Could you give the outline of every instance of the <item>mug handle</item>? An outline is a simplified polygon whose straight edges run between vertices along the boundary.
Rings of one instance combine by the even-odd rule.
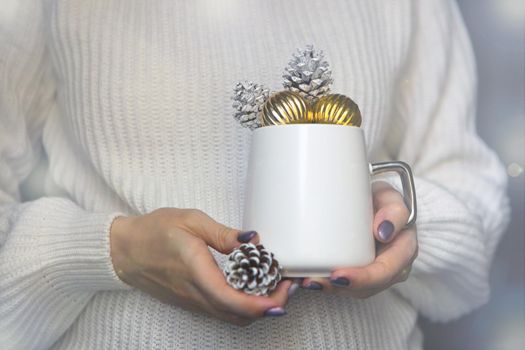
[[[409,226],[415,223],[417,215],[417,208],[415,188],[412,172],[410,167],[407,163],[400,161],[390,161],[388,162],[383,162],[371,164],[370,168],[372,175],[380,174],[386,172],[396,172],[400,177],[403,189],[403,196],[410,213],[407,224],[405,225]]]

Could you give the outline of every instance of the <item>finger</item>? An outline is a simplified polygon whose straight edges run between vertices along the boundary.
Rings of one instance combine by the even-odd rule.
[[[254,318],[263,316],[266,310],[279,307],[283,308],[287,300],[287,291],[293,281],[288,280],[282,281],[278,286],[275,291],[268,296],[255,296],[239,291],[228,285],[225,278],[208,249],[204,249],[193,255],[191,270],[192,270],[194,282],[200,289],[211,300],[212,304],[226,312],[232,312],[241,317],[250,317]]]
[[[295,294],[298,288],[302,286],[303,278],[287,278],[290,279],[292,281],[292,285],[291,283],[289,290],[288,288],[288,299],[293,295]]]
[[[240,245],[240,244],[250,242],[255,244],[259,244],[259,238],[257,232],[251,231],[242,232],[218,222],[202,211],[195,209],[187,209],[186,213],[183,214],[187,216],[182,221],[185,229],[196,235],[207,243],[207,244],[223,254],[227,254]]]
[[[394,284],[404,282],[408,277],[412,266],[408,266],[408,267],[402,270],[399,274],[395,276],[389,284],[378,287],[373,288],[361,289],[339,288],[339,290],[343,290],[352,297],[362,299],[367,298],[385,290],[387,288]]]
[[[290,280],[282,280],[277,286],[268,296],[259,296],[249,295],[241,291],[228,287],[231,293],[227,293],[226,289],[221,295],[224,304],[231,310],[238,315],[244,317],[258,318],[264,316],[280,316],[286,313],[285,306],[288,300],[289,296],[288,292],[293,282]]]
[[[414,226],[414,230],[416,231],[416,246],[415,251],[410,259],[409,263],[408,264],[395,278],[393,284],[403,282],[407,280],[409,276],[412,269],[413,264],[418,255],[419,247],[418,249],[417,238],[417,230]]]
[[[280,306],[280,307],[284,308],[290,296],[290,289],[292,286],[294,282],[293,280],[285,279],[279,282],[277,286],[273,291],[269,293],[269,297],[276,301]]]
[[[410,265],[406,267],[397,275],[395,277],[392,284],[400,283],[405,281],[407,280],[411,270],[412,266],[413,265]]]
[[[331,284],[329,279],[328,278],[316,277],[312,277],[310,278],[308,277],[303,279],[301,286],[305,289],[315,291],[332,292],[334,288]]]
[[[363,289],[386,288],[393,283],[396,276],[406,267],[412,263],[414,255],[417,251],[417,242],[415,229],[408,229],[402,231],[376,258],[372,263],[364,267],[358,268],[342,268],[334,270],[331,275],[331,280],[334,285],[339,286],[347,285],[352,289]]]
[[[406,226],[409,216],[409,212],[406,206],[402,195],[389,185],[385,185],[385,183],[379,182],[374,184],[374,205],[375,213],[373,225],[373,230],[375,238],[379,241],[384,243],[392,241],[395,236]]]

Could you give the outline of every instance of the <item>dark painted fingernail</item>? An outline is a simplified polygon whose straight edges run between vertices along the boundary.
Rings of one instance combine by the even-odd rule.
[[[348,286],[350,285],[350,281],[347,278],[343,277],[339,277],[335,279],[333,279],[332,278],[331,283],[337,286]]]
[[[276,307],[268,309],[264,312],[264,316],[271,316],[273,317],[278,316],[282,316],[286,314],[286,311],[281,307]]]
[[[394,231],[394,226],[392,222],[388,220],[385,220],[379,225],[378,230],[378,234],[381,240],[386,241],[388,241],[391,237]]]
[[[291,297],[294,293],[295,295],[295,293],[299,287],[299,283],[295,282],[293,283],[292,283],[288,290],[288,297]]]
[[[258,233],[255,231],[247,231],[243,232],[240,232],[238,235],[237,240],[242,243],[247,243]]]
[[[322,290],[323,288],[323,287],[320,283],[313,281],[306,286],[305,287],[306,289],[313,290]]]

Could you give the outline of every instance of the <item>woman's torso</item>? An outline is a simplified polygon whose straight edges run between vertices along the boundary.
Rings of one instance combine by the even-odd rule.
[[[99,211],[118,210],[131,213],[144,213],[163,206],[199,208],[224,224],[239,228],[241,223],[245,180],[251,132],[239,126],[232,116],[232,89],[237,81],[248,80],[267,85],[273,91],[281,90],[282,72],[295,49],[311,44],[324,51],[333,71],[333,91],[351,96],[360,106],[370,159],[382,153],[382,137],[387,131],[392,101],[410,40],[410,4],[406,1],[225,1],[51,0],[49,8],[49,43],[57,84],[57,109],[45,126],[44,142],[50,161],[50,178],[56,187],[86,209]],[[287,316],[279,319],[263,319],[247,328],[239,328],[205,316],[197,315],[159,303],[141,292],[99,292],[55,347],[60,348],[244,348],[251,345],[258,348],[407,348],[407,342],[419,342],[415,310],[393,292],[387,291],[365,301],[302,290],[290,301]]]

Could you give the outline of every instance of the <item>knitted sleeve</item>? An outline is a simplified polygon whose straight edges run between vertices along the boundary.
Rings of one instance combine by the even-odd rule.
[[[113,269],[109,253],[108,233],[110,224],[117,213],[95,213],[87,212],[68,199],[53,197],[43,198],[28,202],[21,202],[19,187],[22,180],[28,175],[42,153],[41,138],[42,128],[47,115],[52,112],[55,99],[55,90],[46,50],[42,11],[43,1],[11,1],[9,7],[0,12],[0,342],[2,349],[17,349],[48,348],[59,338],[72,323],[95,292],[102,290],[128,288],[118,278]]]
[[[485,303],[489,296],[488,274],[491,261],[498,242],[508,223],[510,210],[506,193],[506,174],[498,158],[477,135],[475,123],[476,85],[475,63],[467,32],[456,3],[452,1],[435,0],[431,1],[414,1],[414,29],[408,61],[397,88],[396,112],[389,129],[386,148],[392,151],[391,157],[406,161],[413,166],[418,203],[418,215],[417,222],[419,253],[407,282],[395,285],[394,289],[407,299],[425,316],[434,321],[446,321],[460,316]],[[399,181],[392,181],[394,186],[401,190]]]

